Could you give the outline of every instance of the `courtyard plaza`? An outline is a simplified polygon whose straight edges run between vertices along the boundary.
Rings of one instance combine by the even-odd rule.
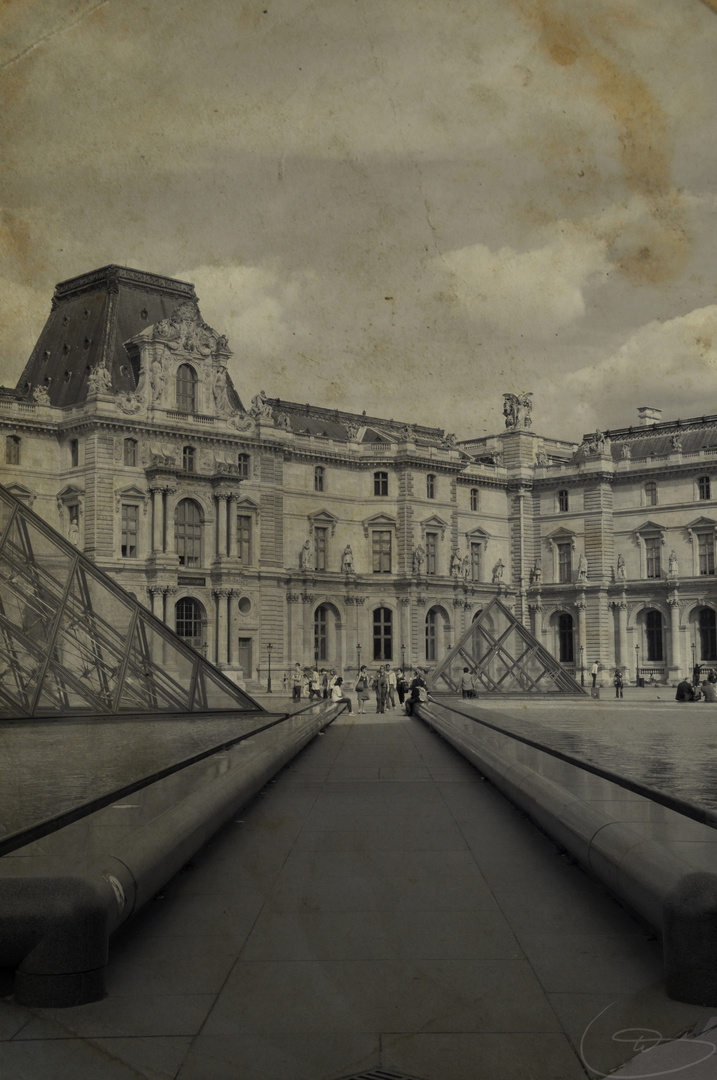
[[[658,1041],[708,1028],[717,1008],[683,1004],[665,996],[660,942],[428,726],[396,709],[376,715],[370,702],[366,715],[344,713],[277,775],[111,942],[105,1000],[67,1009],[23,1008],[9,995],[0,1002],[0,1077],[4,1080],[138,1080],[330,1080],[374,1071],[429,1080],[567,1080],[605,1075]],[[711,807],[717,715],[708,704],[677,705],[672,688],[626,688],[624,700],[595,700],[454,702],[457,708],[479,710],[490,722]],[[714,831],[688,821],[697,848],[707,851]],[[691,1068],[694,1058],[681,1060],[681,1075],[701,1080],[715,1060]],[[274,712],[288,704],[284,697],[264,695],[260,701]],[[672,812],[657,806],[656,820],[669,828]]]

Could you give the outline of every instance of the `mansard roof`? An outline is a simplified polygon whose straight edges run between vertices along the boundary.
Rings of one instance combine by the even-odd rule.
[[[135,392],[139,373],[130,361],[124,343],[153,324],[169,318],[180,302],[197,299],[193,284],[163,276],[115,265],[109,265],[60,283],[56,286],[49,317],[18,383],[17,392],[21,397],[31,397],[36,387],[46,386],[51,405],[64,406],[83,402],[87,395],[89,371],[98,364],[107,368],[111,377],[110,391]]]
[[[679,450],[685,455],[696,454],[703,449],[717,451],[717,415],[711,414],[703,417],[669,421],[606,431],[601,434],[610,441],[609,453],[617,461],[627,456],[636,460],[664,457]],[[583,435],[583,440],[573,460],[576,464],[590,456],[590,445],[595,439],[594,433]]]
[[[419,445],[447,447],[449,440],[443,429],[388,419],[340,410],[323,408],[315,405],[292,402],[270,397],[268,401],[276,418],[283,416],[287,418],[288,428],[295,433],[326,437],[339,441],[353,439],[362,443],[394,443],[410,438]]]

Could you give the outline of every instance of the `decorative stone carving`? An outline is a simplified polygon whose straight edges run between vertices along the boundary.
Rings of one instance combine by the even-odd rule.
[[[626,581],[626,567],[624,558],[622,554],[618,554],[616,574],[616,580],[621,581]]]
[[[501,558],[499,558],[492,570],[492,583],[495,584],[502,582],[505,566]]]
[[[342,572],[347,573],[353,573],[354,571],[353,552],[350,544],[347,544],[342,554],[341,567]]]
[[[682,438],[680,433],[676,433],[671,436],[671,448],[675,451],[682,451]]]
[[[630,460],[632,456],[632,452],[631,448],[629,444],[625,443],[622,447],[621,452],[621,458],[624,460]]]
[[[128,415],[137,413],[142,407],[143,403],[140,397],[137,393],[124,392],[117,395],[115,399],[117,405],[122,412]]]
[[[668,560],[669,572],[670,576],[677,576],[679,568],[678,563],[678,558],[675,550],[673,549],[670,553]]]
[[[451,556],[450,565],[450,575],[457,578],[461,576],[463,561],[458,550],[454,549]]]
[[[587,443],[586,448],[587,453],[592,455],[605,454],[609,454],[611,444],[609,438],[597,428],[595,433]]]
[[[228,395],[227,374],[227,370],[225,366],[220,366],[214,375],[213,390],[216,416],[225,417],[231,412],[231,406]]]
[[[248,413],[236,413],[229,419],[228,423],[237,430],[243,432],[253,432],[256,428],[256,422]]]
[[[520,395],[510,394],[503,394],[504,402],[503,412],[505,419],[505,427],[509,429],[526,428],[531,426],[532,422],[531,414],[532,408],[532,392]]]
[[[310,565],[312,553],[310,539],[307,539],[301,549],[299,556],[299,567],[303,570],[310,570]]]
[[[48,381],[48,385],[43,385],[35,387],[32,394],[32,399],[39,405],[50,405],[49,392],[49,379]]]
[[[420,544],[414,548],[412,559],[413,574],[420,574],[422,571],[423,564],[425,560],[425,551],[422,545]]]
[[[111,389],[112,381],[111,374],[107,368],[103,365],[97,364],[90,372],[88,376],[88,393],[108,393]]]
[[[530,585],[539,586],[542,580],[542,569],[539,563],[536,561],[530,572]]]
[[[581,553],[579,557],[578,568],[578,581],[587,581],[588,571],[588,564],[584,553]]]
[[[289,414],[285,412],[279,412],[275,417],[275,426],[283,430],[291,431],[291,423]]]
[[[544,467],[549,465],[550,461],[549,457],[545,450],[541,448],[536,454],[536,464],[539,466]]]
[[[360,429],[360,425],[353,423],[348,423],[346,426],[346,430],[347,438],[352,441],[356,440],[358,436]]]
[[[461,575],[464,580],[468,580],[470,576],[471,565],[469,556],[465,555],[462,560],[461,569]]]
[[[266,392],[262,389],[258,394],[253,397],[250,410],[250,415],[256,419],[273,419],[272,409],[268,402]]]
[[[449,433],[444,436],[442,441],[444,446],[449,449],[456,449],[458,442],[457,436],[453,433]]]

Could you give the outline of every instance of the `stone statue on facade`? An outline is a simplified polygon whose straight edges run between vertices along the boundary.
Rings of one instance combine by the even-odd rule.
[[[453,433],[449,433],[444,436],[443,440],[443,444],[449,449],[456,449],[458,442],[457,436]]]
[[[505,566],[501,558],[499,558],[492,570],[492,584],[502,583]]]
[[[631,448],[629,444],[625,443],[622,448],[621,453],[621,458],[624,460],[629,460],[632,456],[632,452]]]
[[[48,385],[41,385],[34,388],[32,397],[35,402],[40,405],[49,405],[50,403]]]
[[[541,448],[536,454],[536,465],[543,467],[549,465],[549,457],[545,450]]]
[[[669,574],[672,576],[676,576],[678,573],[678,558],[675,550],[672,549],[668,558]]]
[[[112,381],[111,374],[107,368],[103,365],[95,365],[88,374],[88,393],[106,393],[111,390]]]
[[[514,429],[522,427],[530,427],[532,423],[531,413],[532,409],[532,392],[518,395],[508,393],[503,395],[504,401],[503,414],[505,418],[505,428]]]
[[[587,581],[588,573],[588,564],[584,553],[581,553],[579,557],[578,566],[578,581]]]
[[[228,395],[227,375],[227,371],[225,367],[220,367],[217,371],[214,379],[213,388],[213,392],[216,414],[221,417],[228,415],[231,411],[231,407]]]
[[[609,453],[611,445],[610,440],[605,434],[597,428],[594,435],[587,444],[587,452],[594,455],[605,454]]]
[[[536,562],[530,572],[530,584],[536,586],[540,585],[542,580],[542,569],[539,563]]]
[[[353,423],[348,423],[346,426],[347,439],[353,441],[357,439],[360,429],[360,425]]]
[[[351,545],[347,544],[342,554],[341,567],[342,572],[347,573],[354,573],[354,568],[353,555]]]
[[[626,567],[624,558],[622,554],[618,554],[617,562],[616,577],[617,581],[626,581]]]
[[[80,547],[80,533],[78,520],[74,519],[69,522],[68,533],[68,540],[76,547]]]
[[[682,438],[680,433],[676,433],[671,436],[671,446],[672,450],[677,451],[682,451],[683,448],[682,443]]]
[[[299,565],[300,569],[305,570],[311,569],[311,555],[312,557],[311,543],[310,539],[307,539],[301,549],[299,557]]]
[[[464,555],[461,566],[461,575],[464,580],[468,580],[470,576],[471,570],[471,561],[469,555]]]
[[[271,406],[268,402],[266,392],[262,389],[258,394],[253,397],[251,402],[250,415],[256,419],[263,419],[267,420],[273,418],[273,414]]]
[[[276,427],[287,431],[291,431],[291,423],[289,414],[285,412],[281,412],[276,414],[274,422]]]
[[[461,577],[462,559],[457,549],[452,552],[450,563],[450,574],[454,577]]]
[[[413,574],[420,575],[422,571],[422,567],[425,560],[425,551],[422,545],[420,544],[414,548],[412,560]]]

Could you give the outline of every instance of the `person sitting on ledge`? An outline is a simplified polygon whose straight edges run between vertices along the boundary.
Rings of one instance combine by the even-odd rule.
[[[352,714],[352,704],[350,699],[343,694],[342,687],[343,678],[337,677],[335,680],[331,689],[331,699],[333,704],[341,702],[345,703],[348,707],[348,712]]]
[[[410,695],[406,700],[405,705],[406,715],[412,716],[414,707],[418,703],[427,701],[427,689],[425,681],[418,670],[411,684]]]
[[[695,692],[691,682],[685,679],[677,685],[677,687],[675,700],[679,702],[691,701],[695,701]]]
[[[709,702],[717,702],[717,685],[713,679],[708,677],[708,679],[703,682],[701,687],[702,693],[702,700]]]

